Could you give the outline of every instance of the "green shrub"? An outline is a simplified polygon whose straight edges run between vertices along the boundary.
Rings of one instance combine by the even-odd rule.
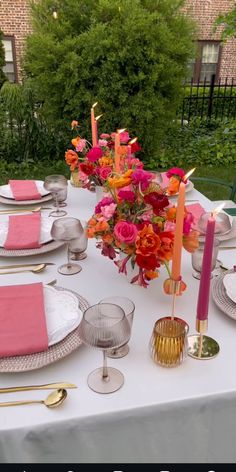
[[[0,89],[2,85],[7,79],[3,71],[3,67],[5,64],[5,52],[2,40],[3,36],[3,34],[1,30],[0,31]]]
[[[151,169],[162,168],[168,168],[172,166],[188,167],[201,166],[225,166],[229,164],[236,165],[236,120],[232,121],[203,121],[196,119],[191,121],[189,125],[183,126],[176,122],[169,129],[162,143],[162,148],[160,152],[158,160],[146,161],[146,165]]]
[[[122,0],[118,2],[109,0],[57,0],[58,20],[53,20],[51,12],[54,1],[42,0],[33,5],[33,13],[35,33],[28,38],[25,60],[25,75],[31,77],[45,117],[52,122],[60,125],[61,129],[72,119],[77,119],[82,125],[81,132],[85,136],[90,139],[90,109],[93,102],[98,101],[97,114],[104,113],[99,123],[101,132],[110,132],[118,128],[128,128],[132,136],[138,136],[142,145],[144,155],[158,156],[158,148],[164,131],[175,115],[176,109],[181,98],[182,80],[186,75],[187,64],[192,53],[192,37],[193,31],[192,22],[179,12],[183,0]]]

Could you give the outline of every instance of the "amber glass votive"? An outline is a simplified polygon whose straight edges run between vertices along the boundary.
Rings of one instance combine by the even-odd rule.
[[[156,321],[150,341],[149,346],[151,356],[154,361],[164,367],[174,367],[181,364],[187,356],[188,344],[187,336],[189,329],[188,324],[183,320],[179,318],[163,317]]]

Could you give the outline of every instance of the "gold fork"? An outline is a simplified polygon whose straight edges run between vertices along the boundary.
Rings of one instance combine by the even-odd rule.
[[[47,210],[51,209],[51,207],[47,207],[37,206],[39,207],[31,208],[32,207],[25,209],[27,208],[20,209],[22,208],[14,209],[4,210],[0,210],[0,215],[9,214],[19,213],[30,212],[37,212],[43,210]]]

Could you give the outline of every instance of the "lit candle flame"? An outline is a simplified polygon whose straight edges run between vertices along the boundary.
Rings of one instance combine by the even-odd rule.
[[[196,168],[194,168],[192,169],[184,175],[183,180],[185,183],[191,175],[192,175]]]
[[[96,122],[97,121],[104,115],[102,114],[97,116],[95,118]]]
[[[119,134],[125,131],[127,129],[125,128],[123,129],[119,129],[117,130],[118,134]]]
[[[56,19],[58,18],[58,14],[56,10],[54,10],[52,14],[53,18]]]
[[[134,138],[130,141],[127,143],[130,145],[134,144],[137,140],[139,138],[136,137]]]
[[[92,108],[95,108],[97,106],[98,102],[95,102],[92,106]]]
[[[216,217],[218,213],[222,210],[225,204],[226,203],[223,203],[221,204],[211,212],[211,216]]]

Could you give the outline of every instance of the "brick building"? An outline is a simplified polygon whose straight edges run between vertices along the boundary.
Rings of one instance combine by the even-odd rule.
[[[184,8],[184,12],[197,21],[197,56],[195,62],[191,64],[194,80],[207,78],[208,81],[212,73],[216,73],[216,77],[232,77],[236,78],[236,38],[229,39],[224,45],[220,40],[220,27],[214,35],[212,32],[212,25],[217,16],[232,9],[234,5],[234,0],[186,0]],[[6,52],[6,62],[5,71],[11,81],[18,81],[21,76],[21,69],[20,60],[23,50],[26,36],[32,32],[32,27],[30,21],[30,10],[28,0],[0,0],[0,26],[4,35],[4,44]]]

